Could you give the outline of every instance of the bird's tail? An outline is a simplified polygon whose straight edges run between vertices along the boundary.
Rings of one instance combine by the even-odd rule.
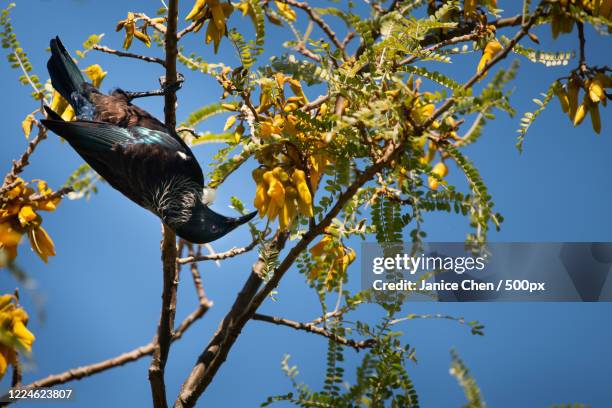
[[[50,41],[51,56],[47,64],[47,68],[50,75],[53,88],[59,92],[65,100],[72,104],[72,94],[75,92],[81,92],[85,81],[84,77],[70,55],[67,51],[58,37]]]

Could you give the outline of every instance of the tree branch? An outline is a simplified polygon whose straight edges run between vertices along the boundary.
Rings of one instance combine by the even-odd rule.
[[[374,345],[375,341],[374,339],[369,339],[361,341],[358,341],[340,336],[323,328],[317,326],[311,323],[305,323],[291,320],[279,317],[270,316],[262,314],[255,313],[251,319],[266,322],[278,325],[290,327],[296,330],[304,331],[319,335],[330,339],[339,344],[351,347],[358,351],[363,349],[370,348]]]
[[[136,59],[148,62],[155,63],[159,64],[165,67],[165,61],[159,58],[141,55],[112,49],[106,46],[96,45],[93,46],[93,49],[102,52],[118,56],[119,57],[124,57]]]
[[[178,281],[178,266],[176,262],[177,257],[176,236],[173,230],[164,224],[162,244],[163,282],[162,307],[157,335],[157,342],[149,370],[149,377],[154,408],[167,408],[167,403],[164,376],[164,372],[170,348],[176,308],[176,301]],[[169,0],[167,26],[165,34],[165,61],[166,73],[165,77],[168,90],[164,96],[164,106],[165,124],[168,129],[176,129],[176,89],[173,85],[177,84],[177,72],[176,67],[177,51],[178,0]]]
[[[229,250],[224,252],[206,255],[200,255],[202,254],[194,255],[191,254],[187,257],[178,259],[177,262],[181,264],[191,263],[203,261],[217,261],[227,259],[250,251],[257,246],[259,241],[256,239],[251,242],[251,243],[244,247],[235,247]]]

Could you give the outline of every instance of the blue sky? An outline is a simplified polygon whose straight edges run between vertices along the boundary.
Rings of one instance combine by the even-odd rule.
[[[111,357],[149,342],[155,332],[159,313],[161,282],[159,254],[160,226],[156,218],[105,185],[90,201],[63,201],[56,213],[45,215],[44,226],[54,238],[58,255],[46,266],[23,244],[18,261],[36,282],[36,293],[44,298],[45,320],[37,316],[33,293],[24,289],[22,302],[32,315],[30,326],[37,337],[32,368],[26,374],[26,381]],[[454,407],[463,404],[462,392],[448,372],[451,347],[459,352],[480,384],[486,401],[493,407],[546,407],[554,403],[583,402],[597,408],[612,405],[609,383],[612,331],[609,319],[611,304],[553,303],[446,304],[420,303],[406,305],[406,313],[445,313],[478,320],[486,325],[484,337],[471,336],[466,328],[447,321],[425,320],[404,324],[405,341],[416,347],[419,363],[408,366],[424,407]],[[555,100],[528,132],[523,155],[514,148],[521,113],[535,109],[532,99],[569,68],[546,68],[516,56],[522,65],[511,98],[520,116],[510,118],[503,114],[487,127],[480,141],[465,151],[478,167],[505,221],[501,232],[491,234],[491,240],[505,242],[612,241],[612,221],[609,210],[612,197],[610,119],[602,110],[603,132],[595,136],[588,121],[574,130]],[[215,380],[200,401],[201,406],[255,407],[269,395],[287,392],[290,386],[280,369],[280,361],[286,352],[299,367],[300,379],[315,388],[321,387],[326,343],[322,338],[259,322],[249,322]],[[119,49],[123,38],[114,32],[115,22],[125,17],[128,6],[152,15],[160,4],[154,0],[138,2],[75,0],[20,0],[12,13],[16,31],[38,74],[45,79],[48,39],[59,34],[70,50],[78,49],[90,33],[106,33],[104,44]],[[256,252],[223,263],[222,268],[202,263],[206,292],[216,306],[172,348],[167,370],[168,395],[173,397],[204,346],[233,301],[256,257]],[[148,359],[142,360],[66,386],[75,389],[74,407],[149,406]],[[26,147],[19,123],[34,107],[27,88],[17,83],[18,72],[1,63],[2,90],[0,172],[4,173]],[[110,73],[101,88],[122,87],[131,91],[156,88],[160,67],[92,52],[85,62],[101,64]],[[41,177],[57,188],[81,162],[75,152],[53,135],[37,150],[25,175],[28,179]],[[311,320],[319,311],[316,295],[306,288],[303,277],[292,270],[282,282],[276,302],[267,300],[261,311],[297,320]],[[221,93],[213,80],[184,71],[188,81],[179,94],[179,121],[194,109],[219,99]],[[428,216],[426,226],[431,241],[462,241],[467,230],[467,220],[445,214]],[[254,191],[248,168],[236,174],[219,190],[214,209],[226,213],[232,194],[250,204]],[[610,64],[609,40],[587,29],[587,62],[598,65]],[[187,49],[201,52],[209,62],[223,60],[237,66],[233,52],[225,40],[217,57],[204,45],[202,32],[185,42]],[[178,320],[190,312],[197,303],[188,275],[183,275],[179,291]],[[575,33],[552,43],[548,28],[535,30],[546,50],[578,50]],[[477,62],[473,55],[442,68],[462,81],[470,77]],[[213,244],[217,251],[249,242],[248,232],[243,227]],[[204,168],[217,146],[204,144],[194,150]],[[162,98],[149,98],[138,103],[162,118]],[[274,29],[268,36],[268,46],[277,51],[284,38],[282,32]],[[11,291],[17,283],[4,273],[0,274],[0,292]],[[372,306],[359,314],[372,322],[381,312]],[[219,131],[224,120],[220,117],[199,130]],[[347,350],[348,367],[353,367],[362,356]],[[151,55],[160,51],[135,44],[133,51]],[[248,33],[248,22],[236,16],[231,22]],[[451,169],[450,180],[465,185],[459,174]],[[183,1],[181,15],[187,13],[192,1]],[[500,1],[501,8],[515,6],[519,2]],[[356,262],[349,271],[355,278],[360,268]]]

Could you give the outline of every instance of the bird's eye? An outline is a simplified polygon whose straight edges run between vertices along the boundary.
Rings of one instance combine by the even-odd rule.
[[[211,232],[215,233],[216,231],[217,233],[217,229],[218,229],[216,225],[212,225],[211,228]]]

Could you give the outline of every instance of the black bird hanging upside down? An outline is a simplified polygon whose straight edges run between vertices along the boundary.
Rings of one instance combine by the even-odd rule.
[[[229,218],[212,211],[204,200],[204,179],[202,171],[192,151],[177,134],[147,112],[131,103],[132,98],[148,95],[145,93],[133,93],[117,90],[108,95],[102,93],[84,79],[80,71],[58,38],[50,40],[51,56],[47,65],[53,86],[72,106],[76,114],[77,121],[66,122],[54,111],[45,106],[49,118],[41,122],[50,130],[67,140],[83,159],[111,185],[137,204],[151,211],[158,216],[181,237],[193,243],[207,243],[222,237],[238,226],[247,222],[255,216],[256,212],[237,218]]]

